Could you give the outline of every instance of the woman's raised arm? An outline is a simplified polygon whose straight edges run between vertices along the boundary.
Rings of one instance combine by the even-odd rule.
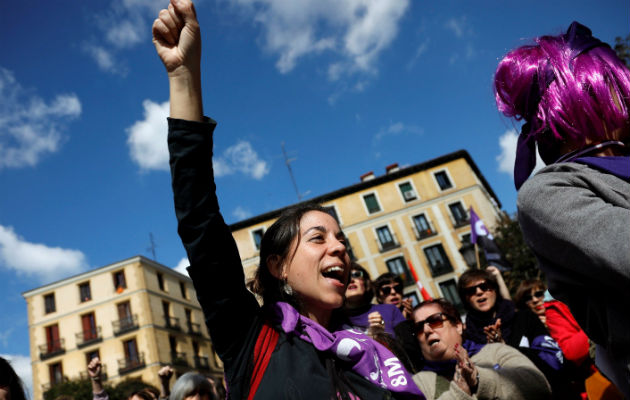
[[[160,11],[158,17],[154,22],[152,28],[153,40],[156,50],[168,73],[170,92],[170,114],[171,118],[183,119],[193,121],[203,121],[200,63],[201,51],[201,41],[199,25],[193,3],[189,0],[171,0],[168,8]]]

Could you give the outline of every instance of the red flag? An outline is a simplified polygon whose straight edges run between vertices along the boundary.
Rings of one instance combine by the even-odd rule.
[[[410,260],[408,260],[408,265],[414,279],[419,289],[424,301],[428,300],[432,300],[432,298],[428,292],[426,290],[419,279],[412,264]]]

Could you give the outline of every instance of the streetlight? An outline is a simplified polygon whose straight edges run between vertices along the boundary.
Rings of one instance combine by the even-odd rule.
[[[472,269],[477,269],[478,267],[476,259],[475,247],[472,243],[466,242],[460,247],[459,251],[462,255],[468,267]]]

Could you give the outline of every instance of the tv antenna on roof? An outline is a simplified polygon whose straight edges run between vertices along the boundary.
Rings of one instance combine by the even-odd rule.
[[[300,193],[298,189],[296,181],[291,168],[290,163],[296,160],[296,158],[293,158],[289,159],[285,150],[284,143],[285,142],[281,142],[281,146],[286,165],[288,169],[291,180],[298,198],[298,202],[300,202],[304,196],[305,195],[309,193],[311,191],[308,191],[303,194]]]
[[[149,233],[150,239],[150,245],[146,250],[151,252],[152,256],[154,261],[157,261],[156,256],[156,252],[155,250],[157,246],[154,241],[154,238],[152,233],[151,232]]]

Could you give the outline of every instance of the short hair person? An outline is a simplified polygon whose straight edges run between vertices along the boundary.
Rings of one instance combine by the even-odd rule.
[[[630,398],[630,297],[626,294],[630,284],[630,154],[630,72],[609,46],[595,38],[587,27],[574,21],[565,34],[535,38],[534,44],[520,47],[510,52],[500,61],[495,74],[494,84],[497,107],[505,115],[525,122],[519,137],[514,173],[518,196],[518,218],[526,241],[533,250],[547,278],[550,293],[557,299],[567,304],[578,322],[597,345],[596,365]],[[547,166],[528,179],[535,166],[535,147]]]

